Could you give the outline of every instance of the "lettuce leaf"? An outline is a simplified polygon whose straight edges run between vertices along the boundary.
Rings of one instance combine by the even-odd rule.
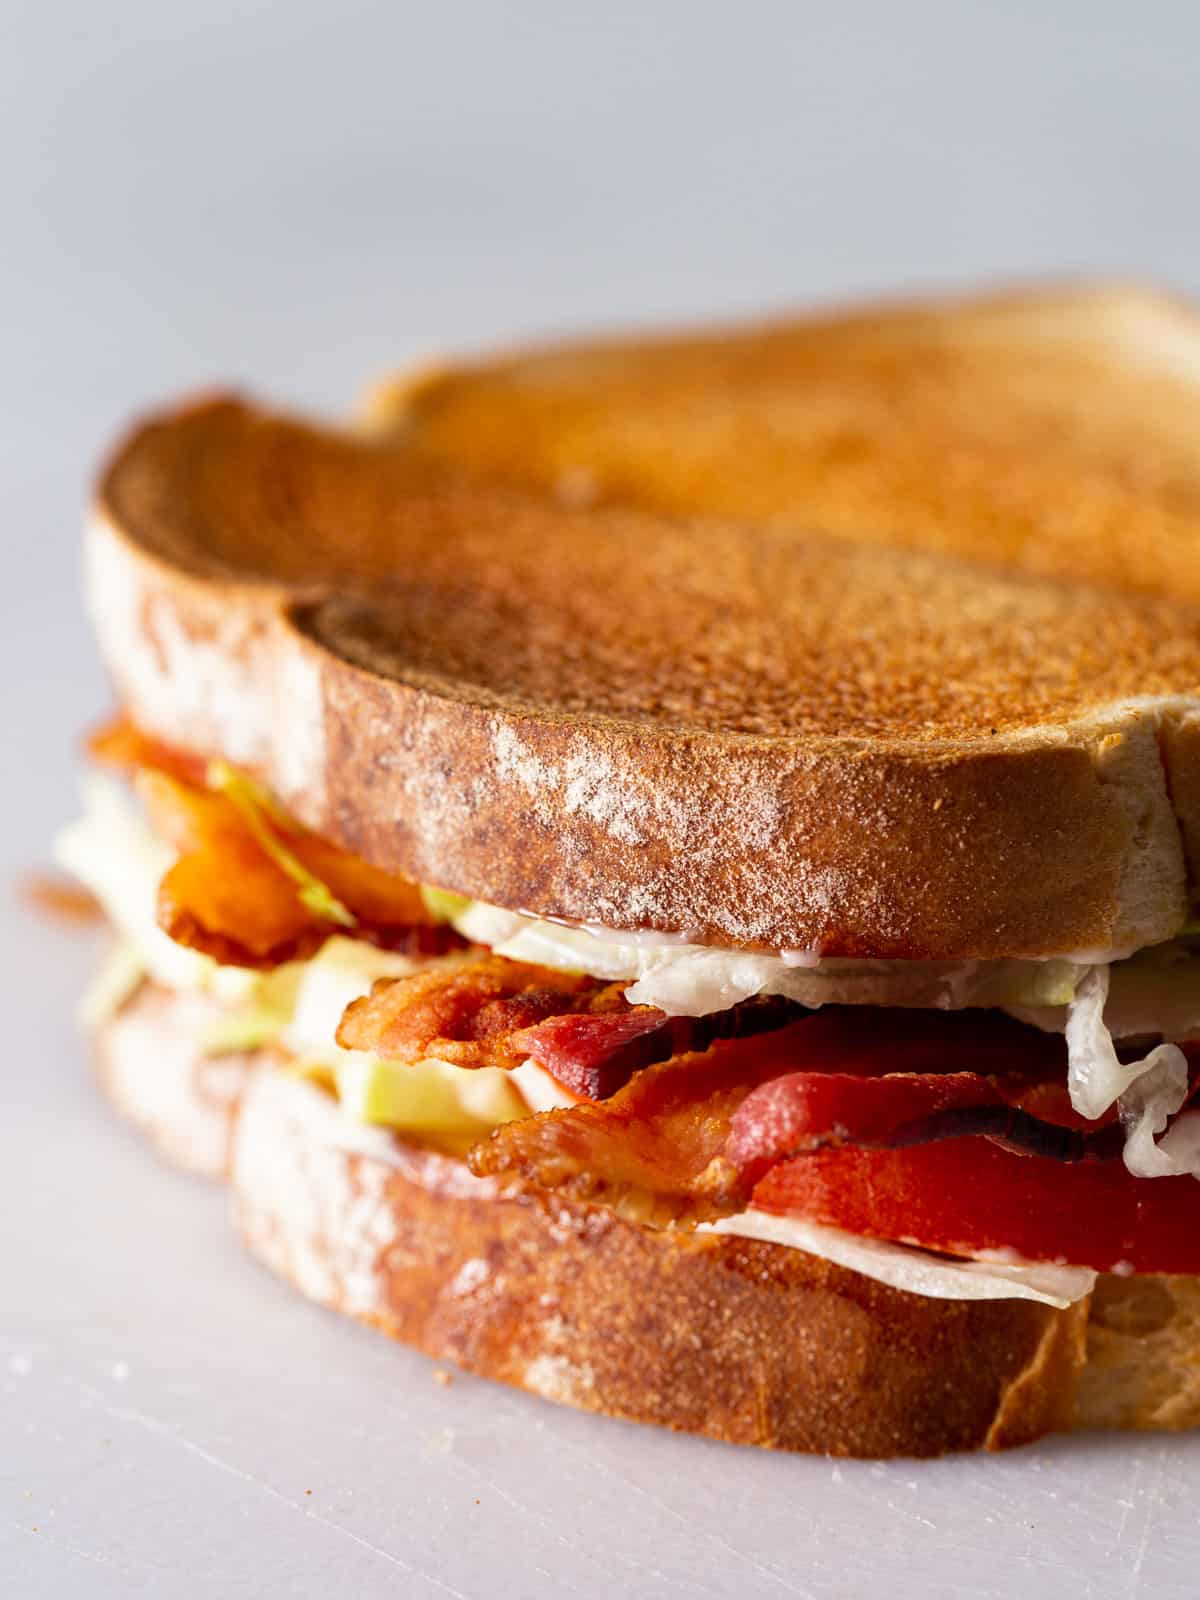
[[[438,922],[451,923],[466,910],[472,903],[469,898],[453,892],[421,884],[420,891],[422,900],[427,910]]]
[[[115,1015],[138,988],[146,974],[145,964],[134,943],[124,940],[110,951],[87,987],[80,1008],[80,1019],[85,1028],[94,1028]]]

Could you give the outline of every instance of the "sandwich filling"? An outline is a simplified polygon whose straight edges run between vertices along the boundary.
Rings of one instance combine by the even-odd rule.
[[[146,976],[176,991],[204,989],[222,1001],[223,1018],[203,1043],[213,1054],[264,1047],[340,1105],[340,1115],[451,1148],[480,1176],[513,1178],[607,1207],[644,1226],[733,1231],[812,1251],[921,1294],[1021,1294],[1063,1305],[1089,1291],[1095,1271],[1200,1273],[1200,1099],[1200,944],[1188,936],[1137,953],[1075,952],[1054,960],[930,962],[825,960],[817,952],[717,950],[674,936],[571,926],[495,908],[385,872],[299,826],[246,774],[172,750],[121,720],[92,739],[93,758],[130,776],[139,807],[114,777],[93,780],[85,817],[61,836],[59,858],[97,894],[123,941],[89,1000],[93,1019],[118,1008]]]

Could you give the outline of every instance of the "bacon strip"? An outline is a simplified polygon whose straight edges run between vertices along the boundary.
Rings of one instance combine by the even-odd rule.
[[[103,918],[103,912],[99,902],[92,892],[81,885],[55,875],[35,871],[23,875],[19,881],[19,891],[28,904],[44,915],[64,922],[83,923]]]
[[[754,1088],[793,1067],[803,1034],[813,1018],[756,1038],[720,1041],[703,1054],[686,1054],[644,1069],[608,1100],[577,1105],[503,1125],[470,1151],[469,1162],[476,1175],[517,1175],[545,1189],[561,1190],[576,1199],[599,1202],[633,1220],[660,1225],[683,1221],[693,1223],[743,1208],[749,1192],[733,1165],[721,1158],[735,1112]]]
[[[540,1186],[604,1204],[641,1222],[690,1223],[743,1209],[762,1175],[798,1152],[860,1142],[876,1144],[907,1135],[920,1120],[958,1110],[994,1111],[1006,1120],[1014,1103],[1063,1067],[1063,1044],[1005,1019],[960,1020],[940,1013],[929,1016],[870,1008],[870,1017],[830,1009],[758,1037],[717,1042],[706,1053],[683,1055],[645,1069],[608,1100],[582,1104],[506,1125],[470,1152],[471,1169],[482,1175],[515,1174]],[[921,1062],[932,1071],[892,1073],[895,1060]],[[980,1065],[1002,1073],[958,1070],[971,1064],[971,1043]]]
[[[657,1008],[640,1007],[600,1014],[576,1013],[558,1014],[512,1035],[507,1045],[517,1060],[532,1058],[572,1093],[593,1101],[608,1099],[627,1083],[635,1071],[685,1050],[687,1044],[678,1044],[669,1020]]]
[[[781,997],[762,997],[704,1017],[668,1016],[655,1008],[638,1007],[623,1014],[553,1016],[511,1040],[514,1051],[528,1055],[571,1091],[591,1100],[604,1100],[617,1092],[637,1070],[685,1053],[700,1052],[719,1039],[750,1037],[779,1028],[805,1015],[804,1008]]]
[[[348,1006],[337,1032],[337,1042],[349,1049],[370,1050],[404,1063],[433,1057],[461,1067],[516,1067],[532,1053],[518,1041],[549,1017],[567,1021],[572,1013],[587,1013],[591,1021],[629,1026],[629,1018],[648,1016],[655,1027],[663,1015],[648,1008],[634,1012],[623,999],[621,985],[492,956],[433,968],[399,979],[379,979],[370,994]]]
[[[594,1101],[611,1097],[640,1069],[685,1053],[704,1050],[717,1039],[749,1036],[780,1027],[804,1013],[801,1007],[779,998],[756,1000],[707,1017],[670,1017],[654,1007],[630,1007],[622,995],[624,986],[495,957],[377,983],[371,995],[351,1004],[343,1018],[337,1040],[345,1047],[376,1052],[398,1061],[417,1061],[432,1056],[460,1066],[512,1068],[530,1057],[574,1093]]]
[[[165,743],[146,734],[127,716],[119,715],[87,735],[85,745],[88,756],[98,763],[130,772],[145,769],[161,771],[197,787],[203,787],[207,763],[204,758]]]
[[[436,954],[462,942],[453,931],[435,923],[414,881],[381,870],[304,829],[272,805],[257,814],[261,827],[352,912],[354,926],[348,929],[305,903],[298,884],[262,844],[242,809],[228,795],[205,787],[205,762],[144,735],[127,719],[120,719],[90,737],[89,750],[96,759],[131,770],[155,827],[181,854],[160,885],[158,917],[161,926],[175,941],[201,950],[226,964],[264,968],[311,953],[338,927],[379,945]]]
[[[299,899],[295,886],[254,840],[235,808],[224,797],[184,783],[159,770],[144,769],[137,776],[136,787],[157,832],[181,854],[159,884],[158,923],[175,941],[203,951],[224,964],[266,966],[311,952],[327,934]]]

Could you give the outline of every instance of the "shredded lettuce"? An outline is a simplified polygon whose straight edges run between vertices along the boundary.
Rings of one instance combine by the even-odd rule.
[[[108,954],[86,989],[80,1008],[80,1020],[86,1028],[96,1027],[116,1014],[142,983],[146,973],[145,965],[135,946],[127,941],[121,941]]]
[[[427,910],[439,923],[453,923],[455,917],[463,914],[472,903],[467,897],[445,890],[421,884],[420,891],[422,900]]]
[[[1081,1116],[1094,1120],[1104,1115],[1144,1069],[1141,1061],[1124,1066],[1117,1057],[1111,1034],[1104,1021],[1104,1011],[1109,989],[1109,968],[1097,966],[1085,976],[1068,1006],[1065,1029],[1069,1060],[1068,1085],[1072,1105]]]
[[[228,1011],[205,1031],[201,1041],[208,1054],[217,1054],[258,1048],[279,1041],[294,1014],[299,994],[310,964],[306,962],[291,962],[266,972],[257,974],[254,989],[242,1002]]]
[[[1144,1056],[1129,1062],[1120,1062],[1104,1014],[1110,986],[1110,967],[1093,967],[1080,984],[1067,1009],[1065,1032],[1068,1054],[1068,1087],[1073,1108],[1091,1121],[1099,1118],[1123,1098],[1137,1081],[1163,1063],[1183,1061],[1186,1081],[1186,1061],[1174,1045],[1158,1045]]]
[[[299,901],[316,917],[346,927],[356,927],[357,919],[332,890],[308,869],[270,826],[266,818],[281,819],[281,814],[275,802],[266,790],[224,761],[215,761],[208,764],[206,779],[209,788],[225,795],[241,814],[256,841],[275,863],[297,884]]]
[[[1158,1150],[1172,1161],[1177,1173],[1200,1177],[1200,1111],[1184,1111],[1177,1117],[1167,1133],[1159,1141]]]
[[[356,1120],[412,1132],[475,1134],[529,1112],[525,1102],[505,1073],[497,1069],[469,1070],[436,1060],[400,1065],[370,1053],[345,1050],[336,1043],[336,1030],[347,1005],[368,992],[378,977],[399,977],[414,971],[414,963],[407,957],[336,935],[302,968],[290,1018],[278,1037],[311,1071],[323,1068],[331,1076],[345,1112]]]
[[[287,1024],[288,1014],[286,1010],[272,1005],[250,1003],[223,1016],[204,1030],[199,1038],[204,1054],[212,1056],[252,1050],[266,1046],[276,1041]]]
[[[353,1001],[367,994],[378,978],[406,976],[415,969],[411,958],[342,936],[332,936],[310,960],[300,964],[300,976],[287,1024],[280,1037],[284,1046],[298,1056],[335,1064],[347,1054],[336,1042],[336,1034],[343,1012]]]
[[[1120,1116],[1126,1132],[1123,1156],[1127,1170],[1135,1177],[1156,1177],[1176,1175],[1185,1170],[1157,1140],[1187,1099],[1189,1084],[1188,1061],[1176,1045],[1164,1044],[1151,1051],[1142,1064],[1143,1069],[1120,1098]]]
[[[1124,1163],[1132,1176],[1144,1178],[1200,1173],[1200,1163],[1190,1151],[1185,1158],[1168,1137],[1158,1142],[1187,1099],[1189,1084],[1188,1060],[1176,1043],[1162,1042],[1131,1062],[1119,1061],[1104,1013],[1110,987],[1110,968],[1097,966],[1085,979],[1067,1010],[1066,1037],[1068,1048],[1068,1086],[1073,1107],[1088,1119],[1097,1119],[1116,1104],[1125,1130]]]

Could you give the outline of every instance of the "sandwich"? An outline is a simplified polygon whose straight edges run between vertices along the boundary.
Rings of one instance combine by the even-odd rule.
[[[100,478],[85,538],[86,597],[119,710],[90,740],[86,812],[61,835],[58,856],[101,900],[118,937],[84,1007],[101,1083],[169,1158],[230,1182],[236,1226],[254,1255],[309,1296],[463,1368],[592,1411],[778,1449],[878,1457],[1012,1446],[1070,1427],[1185,1428],[1200,1420],[1200,934],[1192,902],[1200,843],[1200,321],[1187,306],[1118,286],[885,308],[741,329],[534,350],[384,385],[354,428],[318,426],[224,395],[153,414],[118,444]]]

